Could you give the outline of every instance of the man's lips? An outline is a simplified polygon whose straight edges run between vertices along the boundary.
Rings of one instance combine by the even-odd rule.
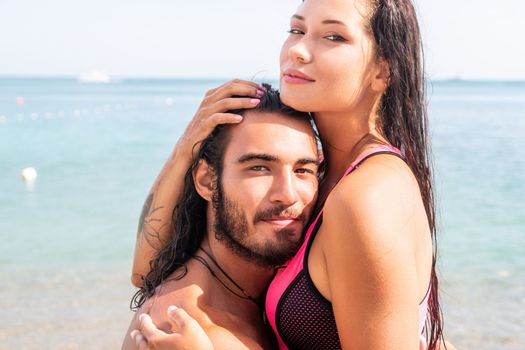
[[[283,73],[283,78],[285,82],[290,83],[306,83],[315,82],[315,80],[301,71],[293,69],[286,69]]]
[[[262,220],[264,221],[271,224],[282,226],[286,226],[299,223],[303,223],[302,222],[301,218],[297,217],[270,217],[272,218],[267,218]]]

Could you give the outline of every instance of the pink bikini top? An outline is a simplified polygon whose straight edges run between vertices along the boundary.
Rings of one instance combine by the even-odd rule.
[[[341,349],[341,347],[331,303],[318,291],[309,274],[307,260],[311,245],[322,222],[322,215],[323,209],[321,209],[307,231],[302,245],[294,257],[281,268],[277,272],[268,289],[265,304],[267,318],[277,337],[280,349],[310,349],[314,350],[329,349]],[[380,154],[390,154],[401,157],[399,149],[389,146],[379,146],[364,151],[350,166],[346,171],[343,177],[350,173],[369,157]],[[419,306],[419,328],[422,334],[424,330],[430,292],[430,287],[425,297]]]

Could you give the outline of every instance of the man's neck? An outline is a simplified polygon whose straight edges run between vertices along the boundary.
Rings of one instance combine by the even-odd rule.
[[[220,280],[227,286],[238,294],[242,295],[244,293],[228,279],[229,277],[251,297],[255,299],[260,299],[265,291],[274,273],[274,267],[263,267],[247,260],[237,255],[211,235],[201,243],[201,249],[204,249],[228,276],[226,277],[214,263],[210,261],[210,265]],[[210,260],[210,258],[202,254],[200,254],[205,256],[205,259]]]

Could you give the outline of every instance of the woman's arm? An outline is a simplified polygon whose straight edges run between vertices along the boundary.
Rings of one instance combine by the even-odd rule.
[[[139,288],[142,284],[142,277],[146,275],[150,269],[149,263],[155,256],[157,251],[161,249],[164,245],[169,236],[169,233],[172,226],[172,214],[178,200],[183,187],[183,182],[184,176],[191,163],[191,153],[184,152],[178,147],[178,143],[155,181],[144,203],[140,217],[136,240],[131,279],[133,284]]]
[[[402,176],[408,172],[394,163],[386,167],[377,166],[379,157],[374,157],[343,181],[332,193],[326,203],[322,231],[324,236],[322,248],[325,260],[330,294],[339,335],[343,349],[372,349],[379,350],[396,349],[419,349],[418,312],[419,293],[415,251],[416,247],[415,237],[429,231],[417,232],[424,212],[417,187],[409,176]]]
[[[217,125],[227,123],[237,123],[241,121],[242,117],[225,112],[229,110],[251,108],[257,106],[259,99],[264,93],[263,87],[250,81],[234,80],[207,92],[194,117],[185,130],[152,187],[143,207],[138,226],[131,279],[133,284],[139,288],[142,284],[142,279],[150,270],[150,262],[155,256],[157,251],[165,246],[173,226],[172,219],[172,213],[178,202],[183,186],[184,177],[191,164],[195,146],[209,135]],[[246,97],[233,97],[235,96],[248,96]]]

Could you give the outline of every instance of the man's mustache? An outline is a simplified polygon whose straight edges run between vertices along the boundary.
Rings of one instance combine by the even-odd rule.
[[[257,222],[264,220],[268,220],[274,217],[288,217],[299,220],[304,223],[305,221],[305,217],[302,211],[284,206],[280,205],[278,206],[274,206],[257,212],[254,216],[253,222],[254,226]]]

